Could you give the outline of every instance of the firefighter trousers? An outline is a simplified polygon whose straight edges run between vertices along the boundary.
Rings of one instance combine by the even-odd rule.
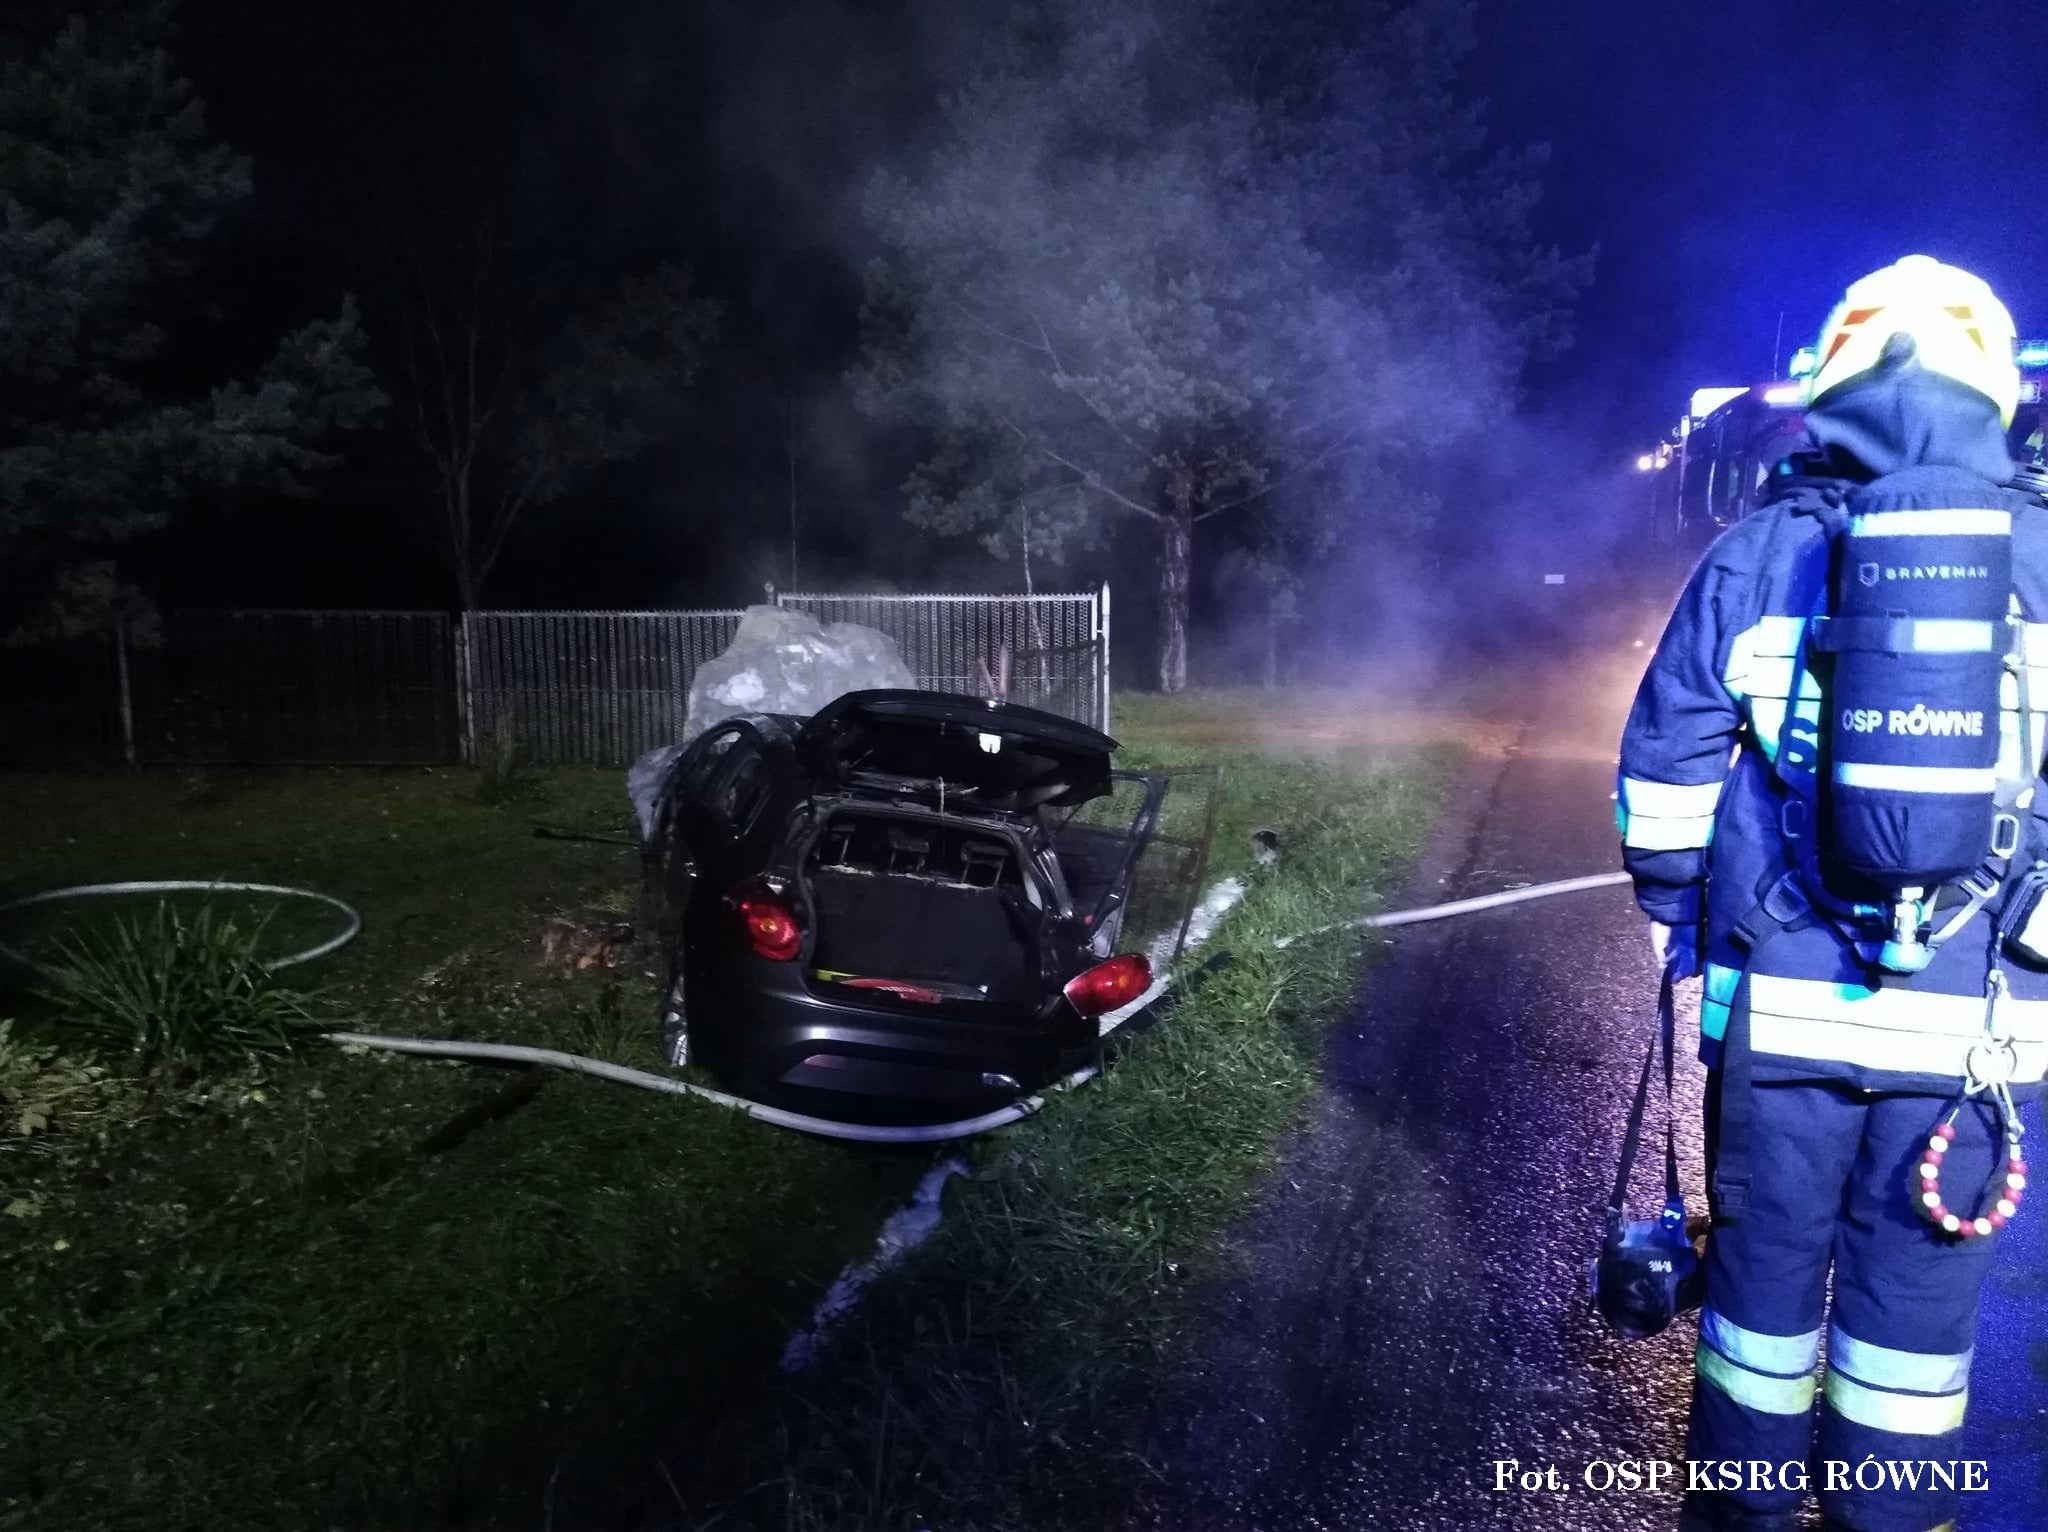
[[[1711,1232],[1687,1453],[1694,1479],[1716,1487],[1688,1496],[1686,1526],[1741,1530],[1789,1527],[1809,1485],[1831,1523],[1860,1532],[1930,1532],[1956,1517],[1964,1471],[1960,1447],[1980,1291],[1998,1236],[1964,1241],[1939,1235],[1918,1215],[1908,1181],[1947,1103],[1931,1096],[1874,1093],[1825,1082],[1754,1084],[1748,1208],[1739,1220]],[[1964,1105],[1940,1177],[1949,1206],[1975,1211],[2004,1148],[1995,1110],[1981,1099]],[[1825,1350],[1825,1381],[1815,1373]]]

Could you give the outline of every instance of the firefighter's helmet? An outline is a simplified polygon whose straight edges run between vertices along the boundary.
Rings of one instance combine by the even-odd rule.
[[[1853,283],[1826,322],[1817,345],[1818,365],[1809,382],[1809,402],[1818,403],[1834,390],[1870,373],[1899,349],[1892,345],[1894,336],[1909,336],[1920,365],[1985,395],[1997,405],[2003,422],[2010,427],[2017,405],[2020,379],[2014,357],[2016,333],[2011,315],[1983,279],[1924,255],[1910,255]]]

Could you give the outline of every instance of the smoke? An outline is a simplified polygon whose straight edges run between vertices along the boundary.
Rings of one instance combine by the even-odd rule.
[[[1454,66],[1469,44],[1470,8],[1453,0],[1279,5],[1266,0],[1050,0],[997,10],[926,1],[879,7],[843,0],[774,12],[730,2],[701,10],[696,44],[717,61],[713,118],[734,249],[802,251],[775,282],[749,277],[756,333],[795,358],[802,452],[791,558],[785,459],[753,452],[749,577],[808,583],[1017,589],[1028,544],[1037,587],[1117,585],[1120,643],[1146,645],[1157,618],[1162,545],[1155,516],[1182,494],[1194,528],[1196,652],[1216,675],[1303,674],[1354,654],[1382,672],[1441,630],[1466,628],[1477,591],[1525,571],[1524,526],[1543,525],[1549,544],[1587,497],[1553,486],[1565,449],[1517,429],[1516,389],[1526,360],[1555,346],[1562,304],[1583,273],[1530,234],[1541,167],[1491,145],[1459,95]],[[795,313],[825,267],[859,284],[860,322],[825,340]],[[736,378],[727,400],[761,390]]]

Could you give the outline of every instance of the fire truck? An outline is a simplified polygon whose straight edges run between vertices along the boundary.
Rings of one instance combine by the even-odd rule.
[[[1685,417],[1662,444],[1636,461],[1637,470],[1654,474],[1655,539],[1690,559],[1723,530],[1757,509],[1773,469],[1802,443],[1805,377],[1813,368],[1812,352],[1795,355],[1789,379],[1748,387],[1701,388],[1692,395]],[[2048,407],[2043,398],[2048,379],[2048,341],[2023,341],[2015,351],[2021,374],[2020,401],[2008,442],[2015,461],[2023,466],[2048,467]]]

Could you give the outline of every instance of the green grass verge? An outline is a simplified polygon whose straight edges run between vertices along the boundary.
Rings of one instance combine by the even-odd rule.
[[[211,1529],[526,1524],[551,1480],[620,1455],[644,1478],[690,1433],[715,1421],[734,1379],[758,1375],[920,1168],[915,1158],[860,1154],[754,1126],[715,1109],[554,1074],[526,1105],[443,1152],[421,1152],[442,1128],[505,1092],[514,1074],[328,1048],[224,1071],[84,1076],[72,1047],[27,1010],[0,1058],[0,1094],[29,1102],[34,1118],[0,1123],[0,1526]],[[325,969],[341,1008],[380,1030],[543,1043],[653,1064],[652,987],[640,974],[565,973],[536,963],[540,919],[555,909],[628,908],[637,861],[629,850],[532,838],[527,818],[608,829],[628,815],[617,772],[547,773],[517,800],[490,806],[463,773],[288,771],[262,774],[10,775],[2,787],[14,812],[3,897],[40,887],[119,878],[222,877],[313,886],[359,905],[364,936]],[[332,913],[284,906],[265,937],[283,950],[331,929]]]
[[[855,1150],[770,1131],[696,1104],[551,1076],[529,1103],[442,1150],[428,1150],[449,1122],[483,1118],[516,1077],[447,1064],[319,1051],[220,1072],[91,1073],[28,1014],[0,1043],[0,1105],[28,1107],[0,1124],[0,1527],[690,1527],[1061,1526],[1094,1526],[1132,1472],[1117,1428],[1171,1349],[1176,1292],[1246,1196],[1313,1077],[1322,1023],[1350,994],[1364,946],[1340,936],[1273,952],[1269,939],[1377,901],[1427,829],[1449,756],[1413,741],[1314,738],[1269,755],[1246,712],[1274,701],[1232,696],[1207,703],[1130,698],[1118,718],[1133,763],[1222,763],[1228,775],[1211,876],[1246,875],[1254,888],[1219,937],[1240,955],[1107,1076],[1027,1123],[969,1147],[976,1179],[954,1185],[940,1236],[879,1287],[812,1374],[776,1381],[780,1346],[933,1155]],[[13,774],[3,783],[17,824],[0,897],[62,883],[173,875],[307,884],[357,903],[369,923],[326,975],[341,1006],[384,1031],[542,1043],[652,1065],[651,986],[643,975],[567,974],[535,963],[539,919],[557,909],[630,911],[631,852],[530,837],[527,819],[611,829],[626,818],[617,773],[546,773],[493,796],[457,772],[280,771],[267,773]],[[283,907],[267,933],[285,947],[321,934],[319,911]],[[1263,824],[1283,835],[1281,866],[1253,874],[1247,832]]]
[[[1138,763],[1221,762],[1228,782],[1210,873],[1248,878],[1251,890],[1214,939],[1235,961],[1207,980],[1103,1078],[1046,1112],[972,1147],[973,1179],[953,1182],[944,1223],[928,1245],[880,1286],[818,1367],[776,1395],[758,1435],[773,1446],[748,1464],[749,1485],[720,1525],[803,1528],[1077,1529],[1110,1526],[1146,1466],[1135,1459],[1147,1397],[1179,1352],[1183,1289],[1206,1272],[1217,1234],[1245,1205],[1317,1075],[1328,1020],[1350,999],[1369,946],[1361,934],[1336,934],[1274,950],[1273,939],[1376,907],[1420,848],[1456,755],[1449,749],[1389,756],[1338,744],[1310,755],[1212,747],[1219,716],[1197,700],[1140,698],[1126,704],[1118,732]],[[1269,871],[1250,867],[1249,831],[1263,825],[1281,833],[1283,859]],[[1238,720],[1262,699],[1227,698]]]

